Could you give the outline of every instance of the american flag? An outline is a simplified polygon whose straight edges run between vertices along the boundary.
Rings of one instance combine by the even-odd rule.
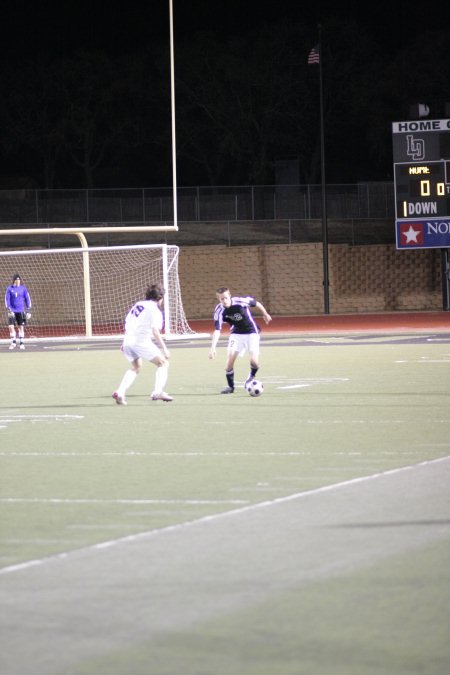
[[[319,64],[320,62],[320,52],[319,47],[317,44],[316,46],[312,48],[308,56],[308,63],[309,65],[314,64]]]

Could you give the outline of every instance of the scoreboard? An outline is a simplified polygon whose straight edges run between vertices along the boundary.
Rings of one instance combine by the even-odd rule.
[[[429,216],[445,217],[450,216],[450,161],[443,160],[434,162],[420,163],[397,163],[394,170],[395,174],[397,208],[396,212],[398,218],[405,218]]]
[[[443,120],[427,120],[396,122],[392,125],[393,140],[396,244],[398,249],[419,248],[450,248],[450,119]]]

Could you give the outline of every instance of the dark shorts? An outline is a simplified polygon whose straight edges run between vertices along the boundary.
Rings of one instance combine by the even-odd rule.
[[[12,325],[25,326],[26,324],[26,313],[24,312],[16,312],[15,311],[14,316],[8,316],[8,325]]]

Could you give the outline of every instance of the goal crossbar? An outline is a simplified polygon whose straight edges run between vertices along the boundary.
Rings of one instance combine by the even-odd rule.
[[[137,226],[134,225],[130,226],[115,226],[63,227],[31,228],[5,229],[0,229],[0,235],[37,234],[67,234],[92,233],[135,232],[170,231],[178,231],[178,225],[167,225]]]

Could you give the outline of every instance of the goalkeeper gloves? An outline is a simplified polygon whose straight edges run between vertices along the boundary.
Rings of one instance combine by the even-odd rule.
[[[15,316],[15,314],[12,310],[8,310],[8,318],[14,318]]]
[[[30,320],[31,318],[31,312],[26,312],[26,320]]]

